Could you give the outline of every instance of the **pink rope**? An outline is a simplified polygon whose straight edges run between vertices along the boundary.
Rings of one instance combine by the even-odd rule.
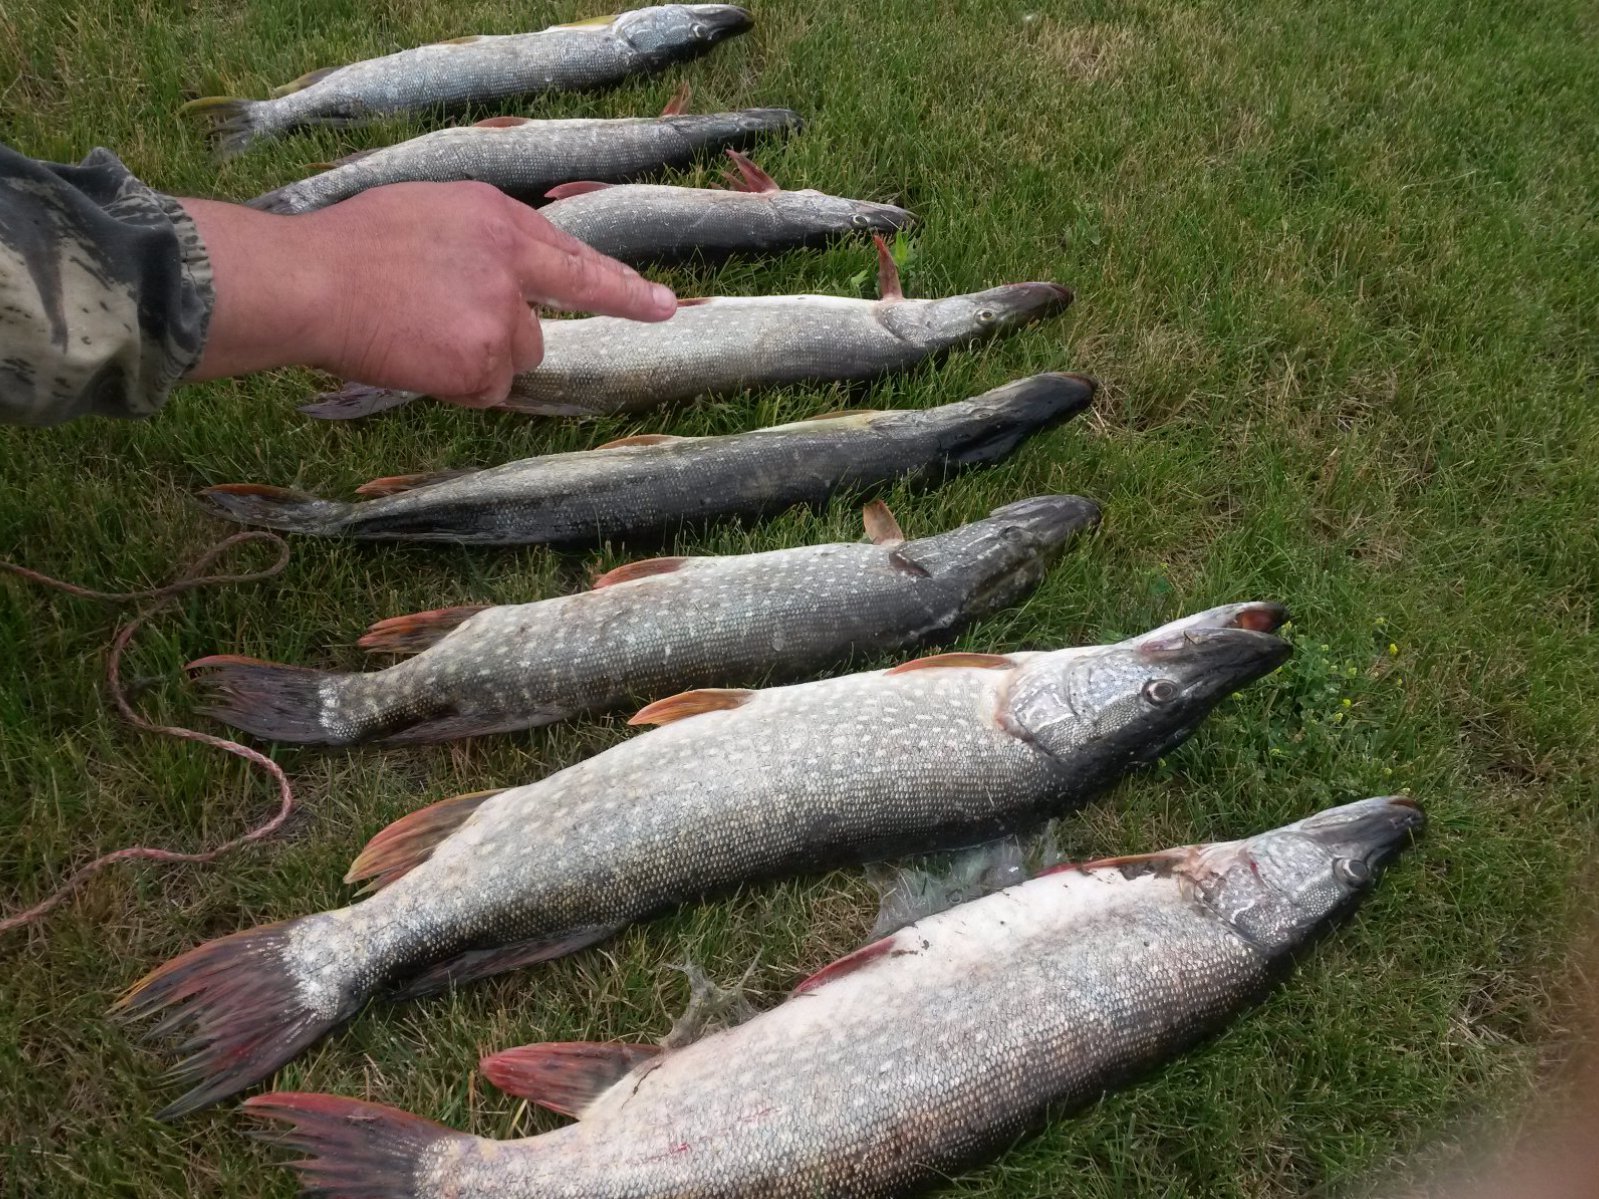
[[[291,554],[283,539],[269,532],[249,531],[232,535],[205,552],[173,582],[157,588],[128,592],[103,592],[61,581],[20,566],[0,561],[0,570],[74,596],[115,602],[154,601],[119,628],[113,637],[107,659],[107,684],[112,700],[123,719],[140,729],[212,746],[257,765],[271,775],[278,785],[279,805],[275,814],[263,824],[208,851],[184,852],[136,845],[100,856],[74,871],[60,886],[39,903],[0,920],[0,935],[35,922],[59,905],[86,880],[117,861],[144,860],[168,863],[208,863],[239,847],[269,837],[280,829],[294,809],[294,796],[285,772],[269,758],[243,744],[186,728],[156,724],[137,713],[128,701],[119,676],[122,657],[134,634],[143,624],[180,594],[204,586],[259,581],[279,574],[287,565]],[[250,573],[207,575],[203,573],[216,560],[236,546],[249,542],[273,543],[280,549],[275,563]]]

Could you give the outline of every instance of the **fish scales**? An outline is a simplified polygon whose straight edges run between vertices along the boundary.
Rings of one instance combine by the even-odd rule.
[[[122,1002],[133,1015],[185,1003],[166,1026],[193,1026],[192,1053],[176,1072],[200,1084],[169,1111],[186,1111],[258,1079],[391,985],[411,995],[572,951],[665,906],[738,883],[984,841],[1067,810],[1134,766],[1181,742],[1223,697],[1282,663],[1290,647],[1270,633],[1285,615],[1276,605],[1238,604],[1210,610],[1114,645],[985,659],[977,666],[964,657],[754,692],[680,696],[677,711],[707,708],[524,787],[434,805],[379,834],[352,869],[351,878],[372,878],[381,889],[362,903],[210,942],[155,972]]]
[[[255,485],[227,485],[201,492],[220,515],[250,523],[310,533],[372,539],[437,540],[476,544],[594,544],[611,538],[652,536],[716,517],[761,517],[800,504],[820,505],[837,490],[868,488],[899,479],[932,478],[966,466],[1001,459],[1030,435],[1080,412],[1090,402],[1095,384],[1082,376],[1047,374],[1013,382],[972,399],[929,409],[858,413],[717,437],[683,438],[525,459],[365,502],[341,503]]]
[[[630,77],[652,73],[709,51],[714,45],[751,27],[749,12],[731,5],[664,5],[629,11],[610,18],[526,33],[461,37],[313,73],[288,85],[270,100],[256,101],[217,97],[194,102],[188,107],[215,120],[223,151],[237,151],[257,140],[306,126],[359,124],[393,114],[432,108],[451,108],[549,92],[585,91],[612,86]]]
[[[1116,1084],[1178,1053],[1249,1006],[1321,927],[1353,906],[1424,822],[1419,808],[1401,797],[1345,805],[1248,839],[1065,868],[919,921],[821,972],[775,1009],[683,1048],[638,1054],[593,1087],[575,1125],[512,1143],[466,1136],[375,1105],[325,1096],[267,1095],[246,1104],[253,1114],[294,1124],[282,1140],[312,1156],[296,1164],[308,1190],[356,1198],[435,1199],[466,1194],[488,1199],[889,1199],[917,1190],[998,1149],[1040,1119],[1049,1104],[1080,1108]],[[532,1046],[489,1057],[484,1071],[514,1092],[543,1102],[538,1075],[517,1073],[549,1047]],[[620,1059],[618,1046],[592,1046],[587,1060]]]
[[[667,321],[645,324],[608,316],[552,321],[543,326],[544,356],[538,368],[516,375],[500,408],[529,414],[589,417],[633,411],[760,386],[865,380],[908,368],[953,349],[1020,328],[1063,311],[1072,302],[1072,291],[1055,283],[1015,283],[975,293],[923,300],[896,297],[873,301],[822,295],[723,297],[685,301]],[[309,415],[337,419],[364,415],[416,399],[418,394],[353,384],[300,409]]]
[[[602,253],[634,265],[657,261],[674,261],[697,254],[715,259],[742,252],[768,253],[817,244],[835,235],[862,231],[893,232],[911,223],[911,214],[895,206],[837,197],[810,190],[751,192],[625,183],[559,199],[540,210],[553,224]]]
[[[576,180],[620,182],[663,168],[685,166],[709,149],[747,147],[764,135],[797,131],[804,123],[793,110],[773,108],[647,118],[526,120],[516,123],[442,129],[347,159],[330,169],[259,196],[249,204],[260,210],[291,214],[317,210],[375,187],[406,181],[481,181],[528,201],[540,199],[554,186]]]
[[[1000,508],[989,517],[938,535],[892,544],[827,544],[737,556],[668,560],[662,572],[575,595],[479,611],[415,657],[378,672],[343,674],[227,659],[199,663],[218,701],[210,713],[260,736],[341,745],[376,738],[391,742],[427,741],[528,727],[693,687],[805,676],[850,655],[909,647],[1013,602],[1038,582],[1054,553],[1075,534],[1097,523],[1098,509],[1086,499],[1040,496]]]

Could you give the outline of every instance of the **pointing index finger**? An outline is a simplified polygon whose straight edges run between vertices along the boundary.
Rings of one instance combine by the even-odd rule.
[[[550,224],[535,212],[526,209],[521,224],[529,239],[515,267],[525,296],[532,302],[559,309],[583,311],[643,321],[666,320],[676,311],[677,300],[672,290],[647,280],[631,268],[596,251]]]

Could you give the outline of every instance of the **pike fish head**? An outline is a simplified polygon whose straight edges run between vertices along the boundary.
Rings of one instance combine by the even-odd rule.
[[[1368,799],[1322,811],[1306,819],[1241,841],[1198,847],[1179,870],[1203,905],[1268,954],[1280,952],[1301,942],[1352,906],[1374,883],[1381,868],[1407,846],[1426,824],[1422,811],[1411,799],[1400,796]]]
[[[1267,631],[1235,623],[1218,627],[1190,623],[1173,633],[1156,632],[1115,644],[1039,654],[1019,669],[1007,693],[1002,720],[1014,731],[1052,755],[1107,778],[1136,763],[1152,760],[1186,739],[1223,698],[1280,666],[1291,653],[1290,644]]]
[[[766,193],[773,211],[787,226],[808,237],[855,232],[877,232],[889,234],[912,224],[915,219],[912,213],[896,206],[840,197],[809,189]]]
[[[709,114],[685,114],[656,118],[660,122],[704,144],[713,144],[742,148],[750,146],[765,135],[798,132],[804,127],[803,118],[794,110],[783,108],[752,108]]]
[[[614,35],[627,43],[651,66],[663,66],[695,57],[706,52],[721,41],[746,31],[754,25],[751,14],[745,8],[721,4],[667,5],[644,8],[622,14],[613,27]]]
[[[1071,289],[1054,283],[1030,282],[1010,284],[980,292],[933,300],[905,301],[886,304],[881,317],[883,324],[900,337],[934,350],[964,344],[1039,321],[1064,311],[1074,299]]]
[[[1032,497],[1000,507],[985,518],[935,536],[907,542],[898,552],[937,578],[948,581],[960,588],[962,617],[973,619],[1011,605],[1035,588],[1061,549],[1077,535],[1098,526],[1101,510],[1092,501],[1072,495]]]
[[[956,467],[1001,461],[1031,436],[1078,414],[1089,406],[1097,387],[1095,381],[1083,375],[1049,372],[1016,380],[970,399],[904,414],[902,423],[933,431],[944,460]]]

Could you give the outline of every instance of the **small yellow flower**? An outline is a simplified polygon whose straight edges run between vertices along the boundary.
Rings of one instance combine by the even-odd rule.
[[[1346,697],[1341,700],[1341,705],[1344,709],[1348,709],[1352,707],[1352,699]]]
[[[1390,657],[1397,657],[1399,653],[1399,648],[1396,643],[1390,642],[1388,646],[1388,653]]]

